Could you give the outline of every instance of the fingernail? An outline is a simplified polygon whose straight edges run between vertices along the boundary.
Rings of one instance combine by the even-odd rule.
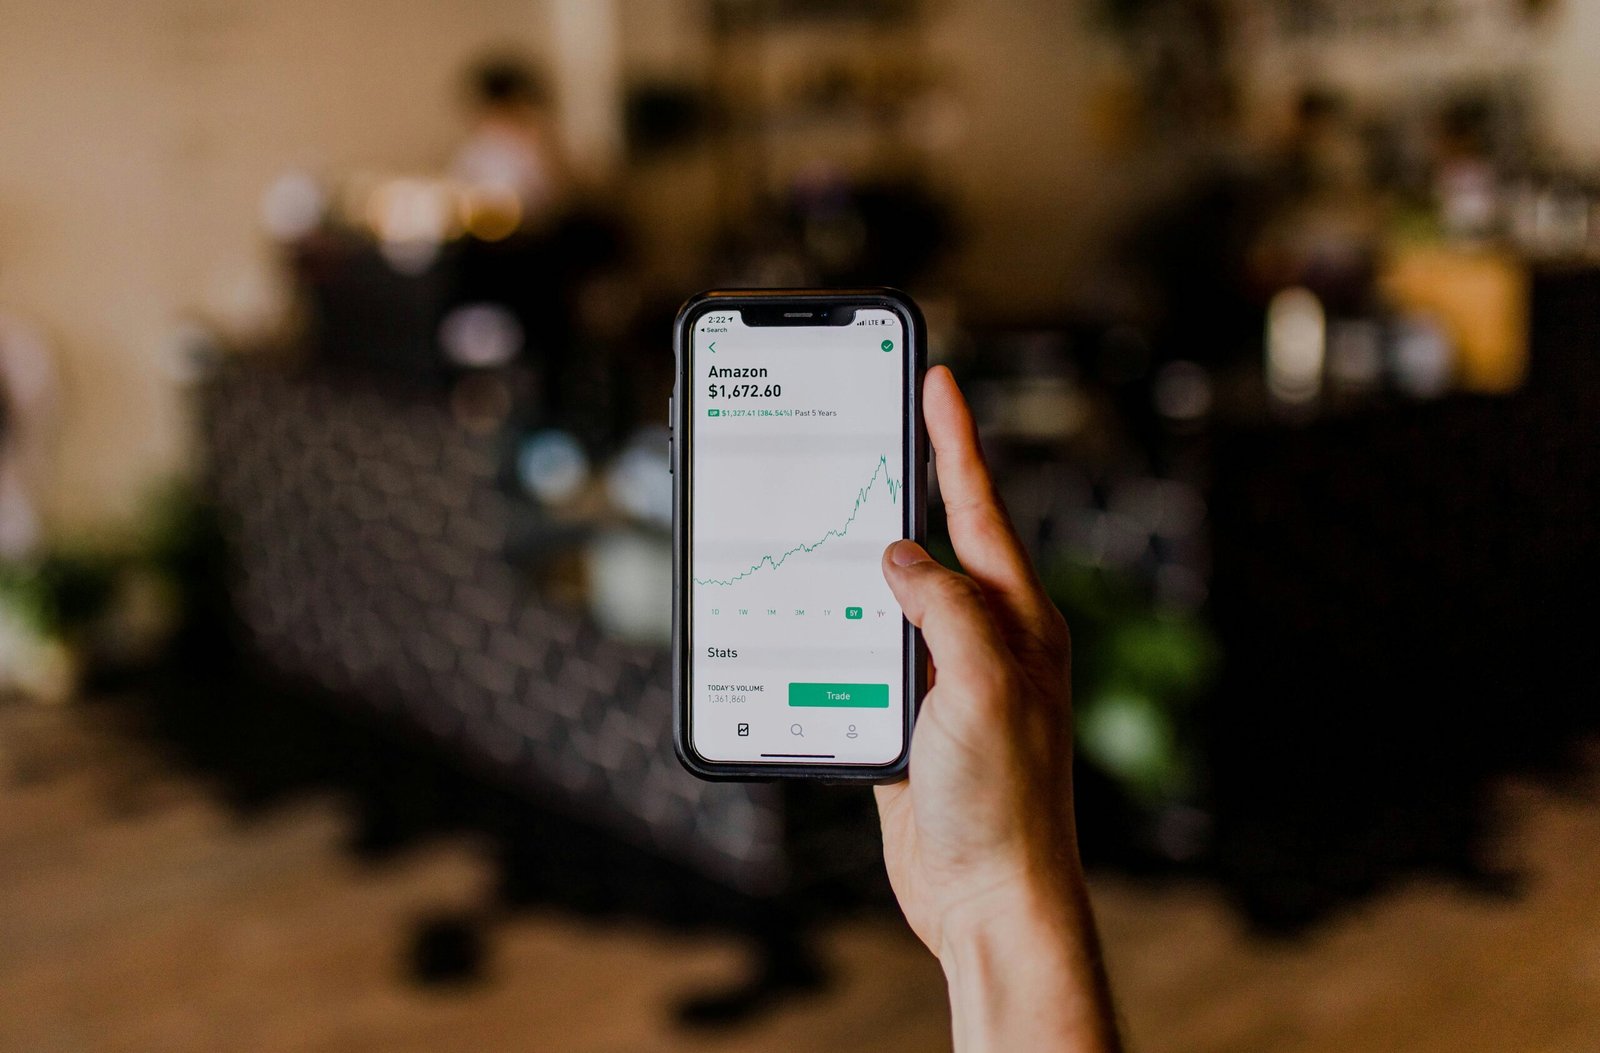
[[[921,546],[910,540],[899,540],[891,546],[889,556],[891,562],[898,566],[907,566],[922,562],[930,562],[931,558]]]

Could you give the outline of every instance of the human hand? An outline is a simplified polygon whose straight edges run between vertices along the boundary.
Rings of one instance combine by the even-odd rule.
[[[966,574],[943,568],[913,541],[895,542],[884,554],[883,571],[907,618],[922,630],[933,664],[932,687],[924,699],[912,741],[908,781],[876,788],[891,885],[913,930],[940,959],[950,981],[957,1048],[1115,1048],[1115,1036],[1078,854],[1073,810],[1069,632],[1063,618],[1046,595],[994,490],[970,412],[949,371],[940,367],[926,374],[923,402],[953,543]]]

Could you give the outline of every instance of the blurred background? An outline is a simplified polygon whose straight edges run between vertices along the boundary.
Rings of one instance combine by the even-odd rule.
[[[669,741],[670,488],[664,427],[675,307],[702,287],[897,284],[925,306],[933,361],[950,364],[972,397],[1007,502],[1075,636],[1081,823],[1112,971],[1135,1048],[1150,1050],[1593,1050],[1600,1027],[1597,566],[1600,496],[1600,0],[354,0],[153,0],[69,5],[11,0],[0,17],[0,1049],[17,1050],[939,1049],[949,1044],[942,978],[888,897],[868,792],[697,783],[678,768]]]

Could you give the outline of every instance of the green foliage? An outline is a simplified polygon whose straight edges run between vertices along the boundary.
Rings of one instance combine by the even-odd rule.
[[[1156,4],[1159,0],[1100,0],[1095,14],[1115,31],[1124,33],[1136,26]]]
[[[1187,715],[1190,704],[1207,688],[1217,663],[1217,647],[1207,627],[1195,613],[1161,610],[1133,580],[1099,568],[1064,559],[1043,569],[1046,589],[1067,618],[1074,638],[1074,695],[1079,744],[1086,758],[1113,776],[1135,797],[1150,803],[1184,796],[1194,789],[1196,753]]]
[[[80,541],[61,544],[26,562],[0,563],[0,605],[40,635],[71,638],[104,615],[115,599],[120,582],[129,570],[151,570],[170,578],[181,578],[205,521],[189,487],[174,482],[152,492],[145,505],[142,524],[132,543]]]
[[[0,610],[10,615],[34,632],[44,634],[55,623],[54,604],[47,583],[33,564],[0,564]]]

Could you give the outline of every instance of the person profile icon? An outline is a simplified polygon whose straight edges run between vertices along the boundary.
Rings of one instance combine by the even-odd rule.
[[[858,738],[858,733],[855,724],[849,724],[846,733],[846,738],[850,739],[854,739]]]

